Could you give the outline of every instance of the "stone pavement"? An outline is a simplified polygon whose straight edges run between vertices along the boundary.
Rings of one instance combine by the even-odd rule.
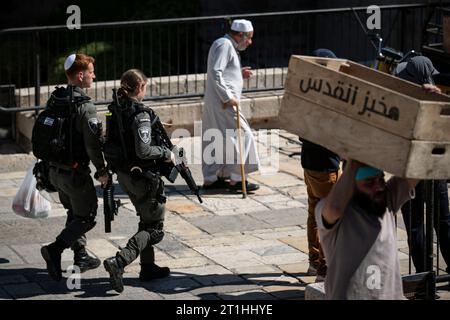
[[[72,299],[126,299],[241,300],[304,299],[305,286],[315,281],[315,277],[305,275],[308,265],[306,229],[307,211],[307,196],[298,154],[300,148],[297,137],[286,132],[279,132],[279,146],[275,147],[258,134],[258,148],[264,168],[262,173],[251,175],[250,181],[261,184],[261,189],[242,200],[241,194],[215,194],[210,192],[202,194],[203,204],[199,204],[196,197],[192,196],[182,180],[177,180],[174,185],[167,184],[168,198],[165,228],[166,236],[156,247],[156,257],[158,265],[171,267],[172,272],[170,277],[143,284],[138,280],[139,266],[138,261],[127,267],[124,277],[125,291],[119,295],[110,289],[107,272],[102,267],[82,274],[78,289],[74,278],[69,278],[57,283],[48,277],[39,249],[42,245],[53,241],[65,222],[65,212],[61,206],[55,203],[50,217],[38,220],[22,218],[11,211],[11,202],[26,172],[20,171],[0,173],[0,299],[43,299],[47,300]],[[100,189],[97,184],[99,199],[97,226],[88,235],[88,250],[100,259],[112,256],[137,229],[137,218],[133,207],[116,183],[116,197],[121,199],[123,205],[112,226],[113,232],[109,234],[104,233],[103,207]],[[398,236],[402,273],[408,274],[408,250],[405,231],[399,227]],[[71,265],[73,256],[69,249],[63,253],[63,270]],[[199,138],[186,138],[178,142],[182,145],[199,147]],[[200,165],[196,164],[190,166],[197,183],[202,184]],[[279,165],[278,172],[268,166],[274,158]],[[441,299],[450,299],[450,292],[440,290]],[[446,265],[440,258],[440,269]],[[196,162],[199,153],[194,152]],[[65,279],[72,274],[66,273]]]

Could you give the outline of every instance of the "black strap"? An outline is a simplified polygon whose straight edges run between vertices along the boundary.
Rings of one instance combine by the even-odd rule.
[[[132,114],[129,119],[129,123],[127,124],[131,125],[137,115],[141,113],[146,113],[149,115],[151,122],[151,127],[153,128],[155,123],[159,120],[159,117],[151,110],[144,108],[143,108],[140,106],[138,106],[136,111],[132,113]]]
[[[125,144],[124,135],[123,121],[121,112],[122,112],[120,103],[118,98],[116,89],[113,89],[113,97],[115,105],[114,112],[113,110],[113,115],[116,119],[119,131],[121,146],[122,150],[124,154],[125,162],[128,162],[128,158],[127,149]]]

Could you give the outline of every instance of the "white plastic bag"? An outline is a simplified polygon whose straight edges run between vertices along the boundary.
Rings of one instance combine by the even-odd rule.
[[[32,172],[34,164],[28,171],[18,191],[13,200],[12,206],[12,210],[17,214],[24,217],[29,218],[47,218],[51,209],[51,205],[49,201],[42,196],[36,188],[36,179]]]

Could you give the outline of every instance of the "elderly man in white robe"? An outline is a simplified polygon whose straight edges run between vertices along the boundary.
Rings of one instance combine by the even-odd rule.
[[[245,175],[259,170],[259,159],[254,138],[249,125],[243,114],[237,111],[240,102],[243,84],[243,80],[251,77],[252,73],[249,67],[242,68],[240,58],[239,51],[243,51],[252,43],[253,27],[249,20],[234,20],[229,33],[218,39],[211,46],[208,57],[207,76],[202,123],[202,147],[203,151],[202,164],[202,169],[204,180],[203,189],[228,189],[237,191],[242,189],[241,157],[243,161]],[[236,133],[237,121],[239,115],[241,129],[242,157],[240,155],[239,140]],[[253,191],[259,189],[258,184],[248,183],[245,178],[247,191]]]

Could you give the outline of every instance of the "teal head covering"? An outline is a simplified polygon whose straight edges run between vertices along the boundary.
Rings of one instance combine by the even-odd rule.
[[[382,171],[376,168],[370,167],[371,166],[367,166],[363,167],[360,167],[357,171],[355,178],[358,181],[373,177],[381,173],[382,173]]]

